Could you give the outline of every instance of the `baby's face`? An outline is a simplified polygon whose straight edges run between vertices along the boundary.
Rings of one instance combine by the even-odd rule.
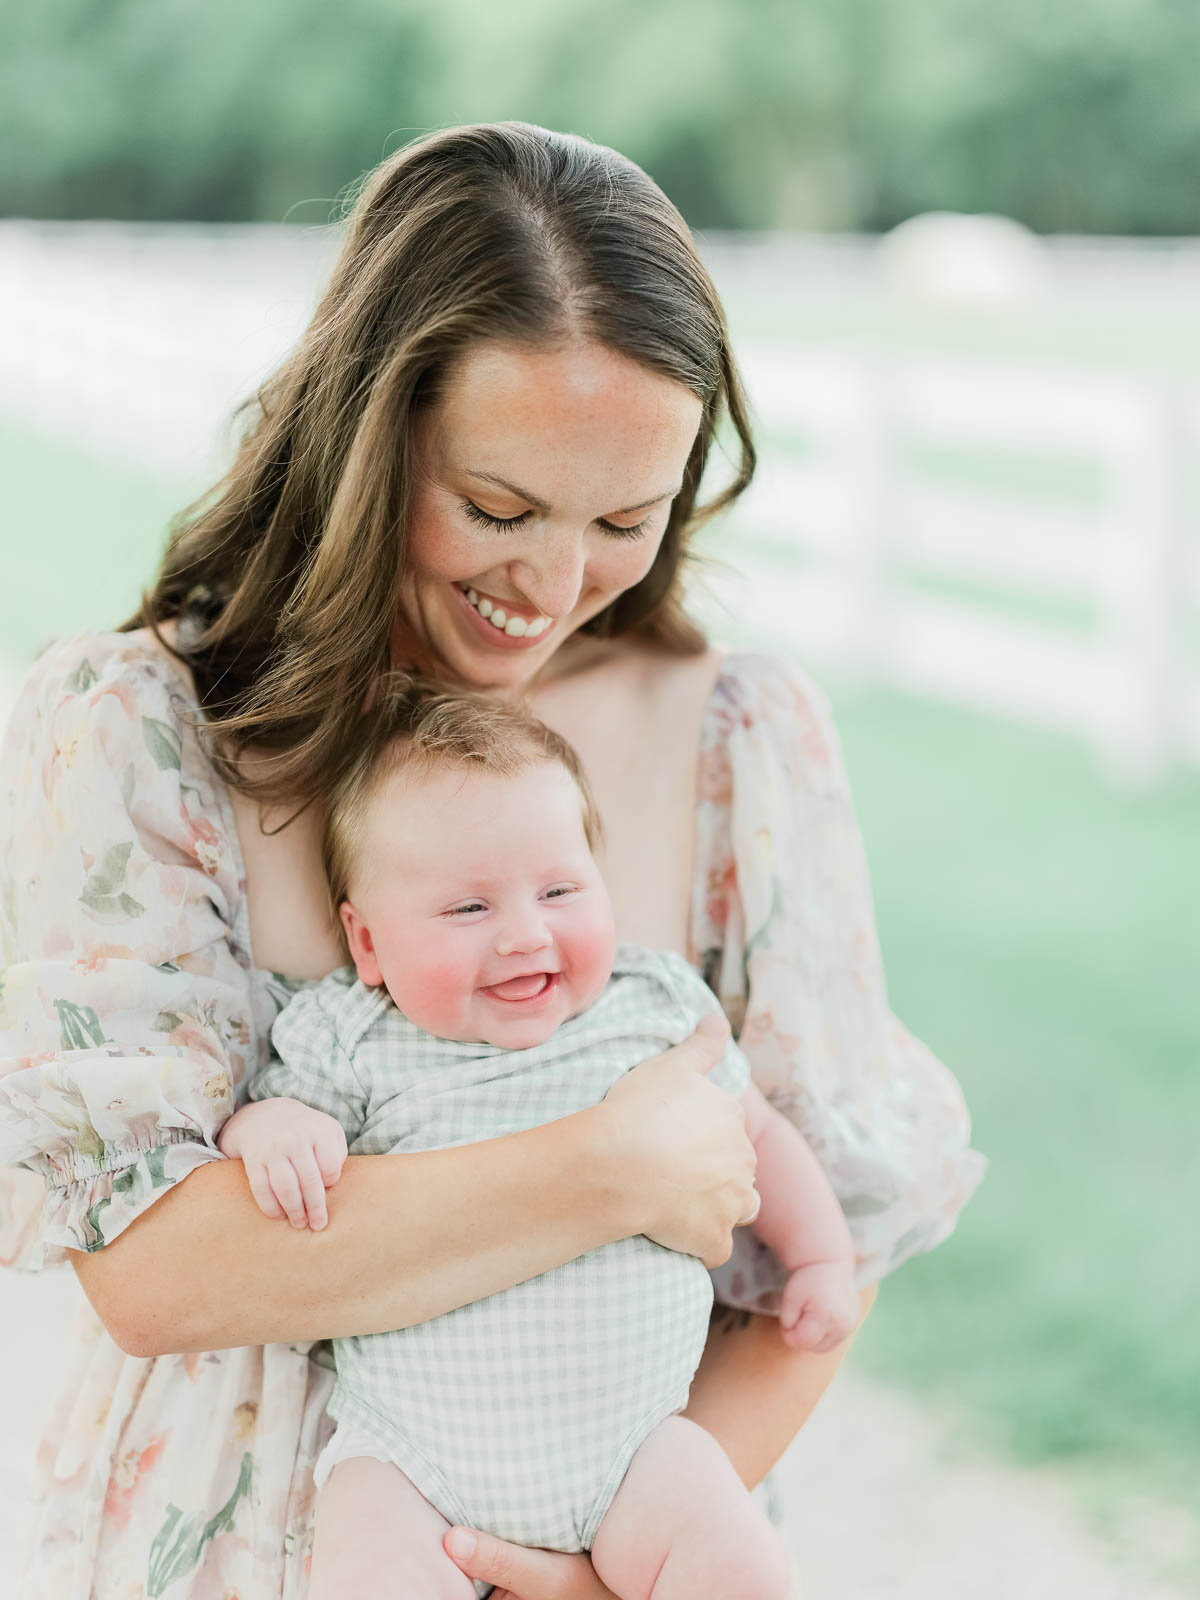
[[[568,772],[557,763],[541,760],[513,779],[445,770],[425,777],[398,774],[386,783],[372,802],[349,900],[340,909],[359,978],[373,987],[382,981],[399,1009],[416,1025],[439,1037],[519,1049],[533,1047],[597,998],[611,974],[615,938],[611,902],[584,835],[581,796]]]

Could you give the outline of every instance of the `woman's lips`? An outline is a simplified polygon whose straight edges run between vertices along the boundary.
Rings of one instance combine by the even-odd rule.
[[[527,1003],[541,999],[549,994],[558,982],[558,973],[542,972],[520,976],[486,988],[485,992],[498,1000],[511,1004]]]
[[[458,606],[468,619],[474,634],[494,649],[516,651],[535,649],[547,639],[554,629],[548,628],[537,636],[511,636],[493,626],[491,622],[482,617],[457,584],[451,584]]]

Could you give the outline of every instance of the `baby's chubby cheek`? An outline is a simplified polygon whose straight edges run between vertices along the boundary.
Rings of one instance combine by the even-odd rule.
[[[473,993],[471,974],[464,972],[460,963],[428,960],[405,963],[403,969],[395,972],[393,981],[389,979],[388,988],[393,1000],[409,1021],[428,1032],[444,1038],[453,1038],[462,1030]]]

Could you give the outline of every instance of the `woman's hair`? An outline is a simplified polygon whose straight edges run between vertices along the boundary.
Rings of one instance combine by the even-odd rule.
[[[583,138],[512,121],[441,129],[400,148],[362,181],[330,282],[298,347],[249,402],[237,457],[223,480],[174,519],[157,578],[121,631],[151,626],[179,618],[175,653],[191,669],[206,720],[198,725],[219,775],[240,791],[265,801],[324,798],[362,737],[347,708],[362,705],[388,660],[405,567],[414,412],[437,402],[447,373],[479,342],[500,339],[547,351],[580,339],[598,343],[686,387],[703,401],[702,420],[655,560],[648,574],[582,627],[600,637],[632,633],[675,653],[696,653],[706,641],[682,609],[682,566],[691,533],[743,492],[756,466],[743,389],[732,355],[722,305],[681,214],[632,160]],[[695,501],[724,406],[741,443],[735,480],[702,506]],[[249,745],[266,758],[247,771],[238,759]]]
[[[557,763],[566,769],[579,790],[584,831],[589,847],[595,852],[603,836],[600,816],[577,753],[568,742],[531,714],[510,704],[490,700],[481,693],[461,692],[413,674],[389,671],[380,681],[374,699],[357,723],[354,755],[330,791],[324,820],[323,853],[334,927],[339,928],[338,908],[348,894],[354,870],[360,860],[369,808],[386,781],[398,772],[410,772],[419,777],[444,770],[475,771],[510,779],[540,762]]]

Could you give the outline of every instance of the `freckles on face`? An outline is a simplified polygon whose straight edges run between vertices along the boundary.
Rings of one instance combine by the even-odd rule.
[[[569,636],[644,578],[653,565],[702,419],[702,401],[683,386],[601,346],[583,344],[548,352],[501,343],[484,343],[466,354],[452,370],[438,402],[414,419],[405,570],[393,642],[394,664],[430,666],[480,688],[528,683]]]

